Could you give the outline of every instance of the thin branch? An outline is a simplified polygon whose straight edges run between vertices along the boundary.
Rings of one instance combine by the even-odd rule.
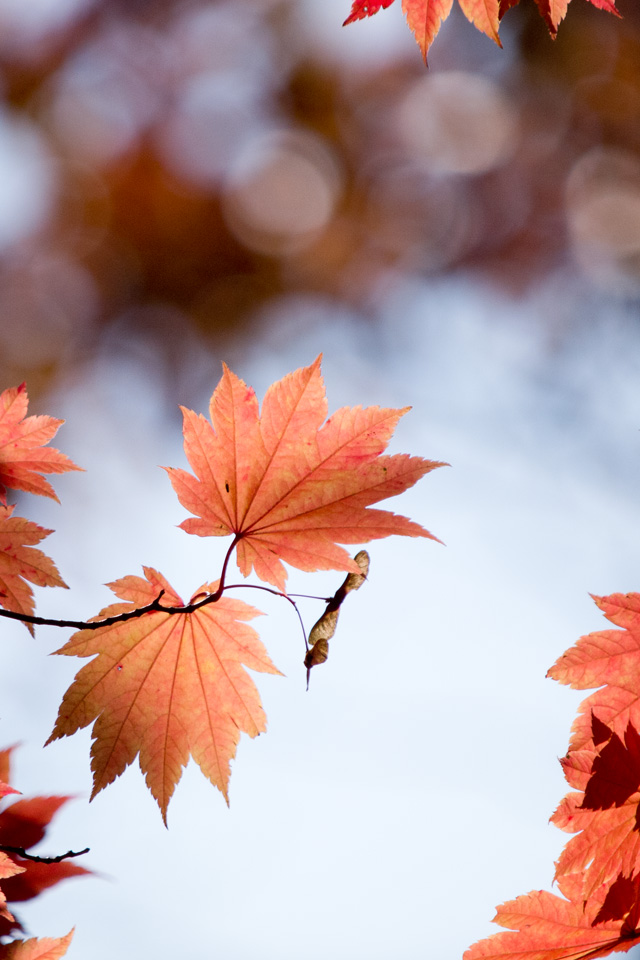
[[[33,615],[24,614],[0,608],[0,616],[18,620],[22,622],[38,625],[47,625],[59,627],[74,627],[80,629],[96,629],[131,619],[139,618],[148,612],[164,609],[159,602],[164,593],[162,590],[156,599],[145,606],[100,620],[88,621],[82,621],[46,618]]]
[[[94,630],[141,617],[150,612],[164,612],[172,614],[185,613],[191,613],[203,606],[218,601],[225,590],[224,581],[231,555],[241,536],[236,534],[225,556],[218,588],[215,592],[206,596],[199,601],[181,606],[164,606],[159,602],[164,594],[164,590],[150,603],[142,607],[99,620],[84,621],[46,618],[12,611],[0,607],[0,616],[36,625],[43,625],[59,627],[73,627],[80,630]]]
[[[0,851],[11,854],[16,854],[22,858],[36,863],[55,864],[67,859],[77,857],[88,853],[90,849],[89,847],[77,852],[72,851],[53,857],[44,857],[30,854],[22,847],[11,846],[6,844],[0,844]]]
[[[298,596],[330,603],[333,598],[317,597],[301,594],[289,595],[265,586],[253,584],[237,584],[225,585],[225,579],[231,555],[237,544],[242,538],[242,534],[236,534],[226,553],[218,586],[215,592],[207,595],[197,601],[181,606],[165,606],[160,603],[165,591],[161,591],[155,599],[147,605],[99,620],[83,621],[48,618],[14,612],[0,607],[0,616],[31,624],[61,627],[71,627],[81,630],[95,630],[130,620],[139,618],[150,612],[164,612],[172,615],[192,613],[204,606],[218,601],[226,590],[243,588],[262,590],[287,600],[294,608],[300,623],[306,650],[309,650],[307,635],[299,609],[292,597]],[[54,862],[76,854],[68,853],[62,857],[51,860],[46,859],[41,862]],[[36,859],[39,863],[42,858],[34,858],[27,855],[26,859]],[[4,849],[0,844],[0,850]]]

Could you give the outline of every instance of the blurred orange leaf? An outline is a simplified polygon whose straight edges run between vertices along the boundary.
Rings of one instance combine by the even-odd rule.
[[[57,501],[58,497],[49,483],[40,473],[61,473],[81,469],[66,456],[54,448],[46,447],[64,421],[48,416],[27,416],[28,396],[24,382],[19,387],[6,389],[0,395],[0,502],[6,504],[7,487],[49,497]]]

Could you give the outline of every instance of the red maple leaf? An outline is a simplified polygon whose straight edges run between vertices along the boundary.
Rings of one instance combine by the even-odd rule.
[[[615,733],[606,740],[606,745],[599,750],[593,762],[591,774],[586,786],[582,805],[584,809],[603,810],[626,803],[629,798],[640,789],[640,736],[630,723],[625,733],[624,743]]]
[[[437,539],[417,523],[386,511],[369,509],[372,504],[402,492],[441,463],[404,455],[382,456],[400,417],[407,411],[374,407],[341,408],[325,422],[327,407],[319,358],[310,366],[296,371],[269,387],[260,413],[255,392],[227,368],[210,401],[211,422],[183,407],[185,452],[196,477],[181,469],[166,468],[182,506],[197,516],[180,524],[185,531],[201,536],[234,535],[238,566],[245,577],[254,569],[258,577],[284,591],[287,574],[281,560],[305,571],[337,569],[359,574],[359,567],[339,544],[362,543],[396,534]]]
[[[67,587],[52,560],[41,551],[33,546],[53,532],[23,518],[11,516],[15,507],[0,504],[0,605],[17,613],[31,615],[34,609],[33,593],[28,581],[39,586],[52,586]],[[29,630],[33,635],[33,626],[25,623]]]
[[[24,382],[19,387],[6,389],[0,395],[0,502],[6,504],[6,487],[58,499],[51,485],[42,477],[42,473],[60,473],[81,469],[66,456],[55,449],[45,446],[53,437],[64,421],[47,416],[27,416],[28,398]]]
[[[624,742],[614,733],[602,745],[570,752],[562,763],[570,785],[581,787],[580,791],[568,794],[561,802],[551,819],[559,828],[578,835],[567,843],[556,865],[556,878],[564,894],[574,899],[588,899],[603,885],[607,886],[622,875],[630,877],[640,873],[640,736],[629,724]]]
[[[71,798],[67,796],[45,796],[16,800],[0,812],[0,846],[19,848],[27,851],[41,841],[46,833],[46,829],[57,811]],[[40,863],[22,857],[15,853],[0,853],[0,858],[6,857],[15,868],[5,875],[0,874],[2,894],[9,903],[32,899],[44,890],[69,877],[89,874],[88,870],[69,860],[62,860],[57,863]],[[8,935],[13,931],[21,928],[21,923],[6,911],[0,913],[0,937]],[[0,773],[10,780],[10,760],[13,747],[0,751]],[[12,787],[8,792],[17,793]]]
[[[570,750],[576,752],[592,741],[592,714],[622,739],[630,722],[636,730],[640,729],[640,594],[632,593],[592,598],[608,619],[622,629],[598,631],[582,637],[577,643],[563,654],[550,669],[546,675],[576,689],[601,688],[580,703],[579,713],[572,727]]]
[[[476,943],[464,953],[463,960],[594,960],[614,952],[625,951],[640,942],[640,931],[636,927],[638,922],[637,891],[634,900],[623,918],[605,919],[611,911],[604,909],[607,893],[603,890],[586,902],[573,902],[540,890],[519,897],[498,907],[493,921],[511,931],[498,933]],[[619,911],[623,904],[620,896]]]
[[[354,0],[350,15],[344,22],[343,26],[361,19],[367,18],[378,12],[382,8],[388,8],[394,0]]]
[[[231,763],[242,730],[253,738],[266,729],[266,720],[255,685],[244,668],[278,675],[254,629],[245,623],[261,612],[242,602],[225,597],[186,614],[151,611],[138,618],[95,629],[77,631],[57,654],[96,658],[83,667],[64,696],[50,741],[73,733],[94,721],[91,756],[94,779],[92,798],[124,771],[137,755],[148,786],[159,805],[165,822],[168,804],[190,754],[213,784],[227,797]],[[102,610],[96,620],[138,609],[156,600],[162,591],[162,604],[182,608],[183,602],[160,573],[145,567],[145,578],[129,576],[108,585],[124,601]],[[206,584],[195,593],[192,602],[216,591],[218,584]]]

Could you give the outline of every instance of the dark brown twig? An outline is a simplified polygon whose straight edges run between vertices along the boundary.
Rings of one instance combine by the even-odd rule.
[[[18,855],[23,859],[38,863],[51,864],[55,864],[67,859],[77,857],[88,853],[90,849],[89,847],[77,852],[72,851],[53,857],[44,857],[30,854],[22,847],[18,847],[4,844],[0,844],[0,851],[5,853]]]
[[[12,611],[0,607],[0,617],[4,617],[35,625],[46,625],[58,627],[73,627],[80,630],[94,630],[141,617],[150,612],[165,612],[170,614],[191,613],[203,606],[218,601],[222,595],[225,589],[224,581],[231,554],[241,536],[236,535],[228,550],[224,561],[218,588],[215,592],[196,602],[180,606],[164,606],[159,602],[164,594],[164,590],[150,603],[142,607],[99,620],[85,621],[46,618]]]

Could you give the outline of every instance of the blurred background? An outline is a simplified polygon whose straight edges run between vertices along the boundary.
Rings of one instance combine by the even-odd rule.
[[[300,635],[288,609],[257,594],[245,597],[271,615],[260,627],[269,652],[289,679],[259,677],[270,723],[268,736],[241,745],[231,785],[231,809],[190,766],[170,807],[168,834],[136,768],[89,805],[88,735],[41,750],[77,664],[45,658],[69,633],[42,628],[33,642],[20,624],[2,624],[5,664],[0,692],[1,745],[22,741],[13,781],[25,794],[74,793],[79,797],[60,814],[44,854],[91,845],[87,863],[101,878],[69,881],[19,912],[30,934],[58,936],[78,926],[70,958],[202,957],[229,960],[367,960],[457,959],[472,941],[490,933],[494,905],[534,888],[549,887],[564,837],[546,821],[565,790],[559,764],[579,697],[543,678],[548,666],[581,635],[604,623],[586,594],[638,589],[640,302],[640,14],[630,0],[620,0],[621,21],[576,0],[554,43],[530,0],[506,14],[500,51],[454,9],[430,52],[428,72],[397,4],[343,30],[349,0],[0,0],[0,386],[27,381],[32,411],[68,418],[55,444],[89,471],[56,480],[62,506],[21,495],[17,511],[57,531],[46,544],[72,591],[37,591],[40,614],[84,618],[111,601],[101,583],[156,565],[185,596],[218,574],[225,545],[189,538],[174,526],[185,517],[157,463],[183,467],[178,402],[205,412],[224,360],[262,395],[268,384],[323,352],[330,410],[344,404],[413,405],[393,449],[452,462],[390,507],[422,523],[447,544],[387,541],[372,546],[371,583],[346,604],[328,664],[315,672],[306,695]],[[341,576],[293,576],[290,589],[331,595]],[[321,611],[309,601],[302,613],[311,625]]]

